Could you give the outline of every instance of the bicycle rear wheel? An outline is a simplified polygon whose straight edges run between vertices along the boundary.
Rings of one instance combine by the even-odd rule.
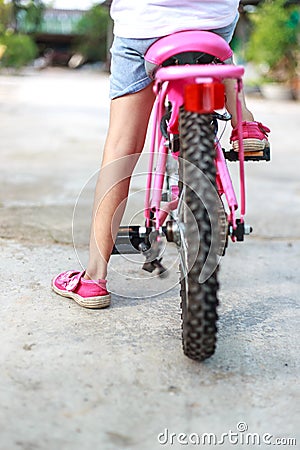
[[[179,171],[181,190],[181,205],[179,209],[179,227],[181,231],[180,262],[181,281],[182,335],[183,351],[188,357],[199,361],[203,361],[214,353],[216,345],[217,327],[218,285],[218,263],[220,251],[220,221],[218,216],[221,202],[216,189],[216,176],[214,134],[211,115],[203,115],[196,113],[192,113],[182,109],[180,113],[180,137],[181,157],[179,161]]]

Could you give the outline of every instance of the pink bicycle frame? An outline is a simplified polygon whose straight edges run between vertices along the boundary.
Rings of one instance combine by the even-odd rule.
[[[185,102],[185,88],[189,85],[201,85],[206,87],[221,82],[225,79],[231,78],[236,80],[236,101],[239,142],[240,194],[240,222],[244,223],[245,207],[245,192],[244,153],[242,135],[242,115],[241,98],[243,67],[230,64],[188,65],[161,67],[162,62],[174,55],[186,51],[199,51],[210,54],[224,61],[232,55],[232,51],[226,42],[219,36],[210,32],[194,31],[185,31],[168,36],[157,41],[150,47],[145,56],[145,60],[149,62],[156,69],[154,77],[154,91],[156,95],[153,113],[153,126],[151,134],[150,152],[145,203],[145,211],[146,225],[150,226],[151,212],[155,212],[155,228],[159,230],[170,211],[176,209],[178,202],[178,190],[176,186],[172,187],[172,200],[162,206],[162,193],[166,169],[168,150],[165,140],[160,129],[160,124],[165,111],[166,98],[172,106],[171,118],[168,123],[168,132],[172,134],[178,134],[178,125],[179,109]],[[217,188],[220,195],[224,194],[228,205],[229,213],[228,219],[234,230],[237,228],[236,210],[238,209],[238,204],[221,145],[216,138],[215,144],[216,148]],[[205,88],[202,101],[206,113],[213,113],[213,98]],[[173,157],[178,158],[179,154],[174,153]],[[154,160],[156,160],[156,168],[154,171]],[[231,240],[235,240],[234,235]]]

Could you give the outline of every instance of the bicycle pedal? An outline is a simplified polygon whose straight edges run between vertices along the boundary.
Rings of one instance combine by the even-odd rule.
[[[147,261],[143,264],[142,269],[150,273],[152,273],[156,270],[158,273],[159,277],[164,278],[168,276],[167,271],[167,270],[161,263],[162,258],[158,259],[160,260],[156,259],[152,261]]]
[[[259,151],[245,152],[244,155],[244,160],[247,161],[266,161],[266,162],[270,161],[271,157],[270,147],[266,146],[263,150]],[[223,151],[225,158],[226,159],[230,161],[239,161],[239,156],[238,152],[232,149],[228,151],[227,152],[224,148]]]
[[[270,147],[268,146],[263,149],[263,150],[255,152],[246,152],[244,153],[245,161],[270,161],[271,157]]]
[[[246,224],[239,219],[236,219],[236,227],[237,228],[233,229],[232,224],[229,224],[229,235],[233,237],[235,237],[238,242],[243,241],[244,241],[244,237],[245,235],[249,235],[252,233],[253,229],[251,226]]]

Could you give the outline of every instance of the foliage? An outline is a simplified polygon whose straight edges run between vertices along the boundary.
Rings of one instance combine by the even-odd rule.
[[[1,66],[19,68],[31,62],[38,55],[38,49],[33,39],[29,36],[18,32],[20,28],[21,24],[30,32],[34,32],[38,27],[42,19],[44,8],[44,4],[42,0],[12,0],[8,2],[0,0],[0,26]]]
[[[295,74],[297,63],[297,51],[300,27],[299,22],[299,10],[294,6],[286,6],[286,0],[265,0],[257,9],[256,13],[251,16],[253,28],[246,53],[247,59],[256,63],[263,65],[267,68],[267,75],[272,79],[282,81],[290,80]]]
[[[38,52],[36,45],[30,36],[20,34],[16,34],[8,32],[1,36],[0,37],[0,45],[2,45],[6,48],[1,60],[1,65],[6,67],[10,67],[19,68],[27,64],[35,58]]]
[[[0,0],[0,35],[4,33],[5,31],[9,26],[11,18],[11,13],[12,15],[11,8],[11,4],[4,2],[4,0]]]
[[[107,9],[100,5],[96,5],[86,12],[85,14],[79,22],[77,26],[77,32],[80,36],[77,41],[76,50],[82,54],[89,61],[106,61],[106,43],[107,31],[109,20],[109,14]]]
[[[18,31],[22,28],[31,33],[36,31],[41,23],[43,17],[43,13],[45,8],[44,2],[41,0],[11,0],[12,5],[13,17],[13,21],[15,30]]]

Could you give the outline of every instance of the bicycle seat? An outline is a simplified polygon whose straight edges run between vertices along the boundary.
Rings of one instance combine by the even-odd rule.
[[[151,45],[145,54],[144,58],[146,71],[149,77],[153,78],[156,71],[167,60],[177,55],[186,53],[197,52],[211,56],[218,59],[223,62],[232,57],[232,51],[229,45],[223,38],[216,34],[208,31],[189,30],[176,33],[160,38]]]

